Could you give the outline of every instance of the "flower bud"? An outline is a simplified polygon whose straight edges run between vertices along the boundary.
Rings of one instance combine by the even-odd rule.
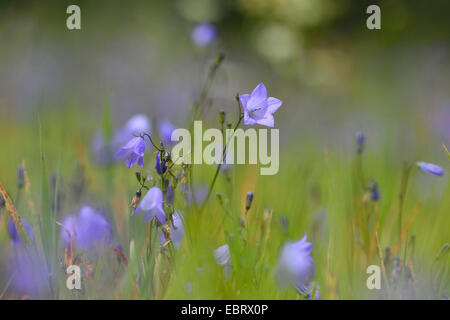
[[[358,154],[362,154],[362,153],[364,149],[366,138],[365,134],[362,132],[357,132],[356,134],[357,152]]]
[[[371,201],[378,201],[380,198],[380,192],[377,184],[375,181],[371,181],[367,186],[367,189],[369,193]]]
[[[221,110],[220,113],[220,124],[224,124],[225,120],[225,118],[226,114],[224,110]]]
[[[254,196],[253,192],[248,192],[246,198],[246,210],[248,211],[251,207],[253,200]]]
[[[222,196],[220,193],[216,193],[216,196],[218,200],[220,205],[222,206],[223,205],[223,201]]]
[[[25,184],[24,167],[21,165],[20,165],[17,170],[17,185],[20,190]]]

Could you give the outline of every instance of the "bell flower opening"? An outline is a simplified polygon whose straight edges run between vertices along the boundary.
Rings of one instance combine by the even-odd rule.
[[[263,83],[260,83],[253,91],[251,94],[240,95],[239,98],[242,104],[244,111],[244,125],[254,125],[258,124],[270,127],[274,127],[274,119],[273,115],[278,109],[282,105],[282,101],[276,98],[268,97],[266,88]]]
[[[145,151],[146,145],[144,139],[141,137],[134,137],[124,146],[120,148],[118,152],[115,155],[116,158],[121,158],[125,159],[125,162],[128,168],[132,168],[137,162],[139,166],[143,167],[143,159]]]

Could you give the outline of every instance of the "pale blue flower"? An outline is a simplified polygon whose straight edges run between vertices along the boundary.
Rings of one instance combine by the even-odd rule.
[[[225,244],[225,245],[218,247],[213,253],[215,260],[217,264],[224,267],[224,271],[226,276],[229,277],[231,273],[232,263],[231,256],[228,244]]]
[[[179,248],[181,244],[181,242],[184,236],[183,213],[175,212],[172,216],[174,224],[176,228],[175,230],[172,225],[171,228],[171,235],[172,239],[171,240],[175,248]],[[161,235],[160,243],[164,243],[167,241],[163,232]]]
[[[213,252],[215,260],[218,265],[224,265],[231,264],[231,257],[229,248],[228,244],[226,244],[219,247]]]
[[[281,105],[282,101],[278,99],[272,97],[268,97],[266,88],[263,83],[260,83],[253,91],[251,94],[240,95],[240,100],[242,104],[244,111],[244,124],[249,125],[255,125],[257,124],[272,127],[274,126],[274,120],[273,115],[278,109]]]
[[[139,205],[133,214],[134,215],[142,212],[144,221],[145,222],[151,221],[155,216],[161,224],[165,224],[166,220],[166,216],[163,207],[163,194],[160,188],[156,187],[152,187],[146,194],[141,201]]]
[[[276,273],[278,282],[281,286],[292,285],[295,289],[300,291],[308,285],[313,276],[314,270],[314,262],[311,256],[312,244],[306,241],[307,240],[306,233],[303,238],[296,242],[288,242],[283,247],[276,268]]]
[[[159,131],[159,134],[161,139],[165,145],[170,145],[173,143],[171,139],[172,132],[177,128],[174,125],[168,121],[165,120],[160,122],[158,127]]]
[[[115,144],[122,145],[124,144],[135,136],[139,136],[145,133],[151,133],[151,123],[147,116],[143,114],[137,114],[130,118],[127,122],[122,129],[119,130],[115,135],[114,140]]]
[[[127,166],[129,169],[137,163],[143,168],[143,159],[145,151],[146,146],[143,137],[135,137],[129,141],[125,146],[121,147],[115,155],[116,158],[124,158]]]
[[[103,215],[103,214],[88,206],[83,206],[76,215],[70,215],[65,218],[62,223],[66,228],[61,230],[61,238],[64,244],[67,245],[69,238],[66,229],[70,232],[70,236],[75,243],[76,246],[80,248],[87,249],[91,248],[98,244],[110,244],[113,239],[113,234],[111,225]]]
[[[216,39],[218,32],[217,33],[217,28],[211,23],[202,23],[197,25],[194,29],[191,34],[191,36],[195,44],[201,47],[202,47],[206,46],[210,44]]]
[[[424,172],[435,176],[443,176],[444,172],[442,168],[436,165],[429,163],[421,162],[417,162],[417,166]]]
[[[24,297],[36,299],[45,294],[49,291],[52,278],[50,278],[47,268],[46,269],[47,264],[43,256],[34,248],[20,245],[11,251],[6,261],[6,269],[8,273],[8,278],[11,279],[11,285],[8,291],[12,291]]]

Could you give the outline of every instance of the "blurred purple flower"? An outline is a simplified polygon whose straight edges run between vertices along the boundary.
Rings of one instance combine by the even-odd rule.
[[[149,133],[151,129],[151,124],[148,118],[142,114],[138,114],[129,119],[125,126],[116,132],[112,141],[106,141],[103,131],[98,131],[94,136],[92,140],[92,153],[96,161],[100,164],[105,165],[109,165],[117,162],[117,158],[114,157],[114,152],[133,138],[140,135],[145,132]],[[150,142],[145,141],[146,149],[150,149]]]
[[[163,207],[163,194],[161,190],[157,187],[152,187],[146,194],[141,201],[139,205],[133,214],[133,215],[143,212],[143,216],[144,222],[151,221],[155,216],[161,224],[165,224],[166,220],[165,213]]]
[[[166,179],[166,197],[167,203],[173,205],[174,202],[175,192],[171,183]]]
[[[158,174],[161,175],[161,166],[162,168],[162,173],[165,173],[167,169],[166,163],[164,162],[161,163],[160,154],[160,152],[159,151],[156,156],[156,161],[155,168]]]
[[[9,235],[14,246],[16,246],[20,244],[20,239],[18,231],[16,229],[12,219],[9,221],[8,228]],[[24,218],[21,218],[23,224],[31,240],[33,241],[33,230],[32,228],[27,222]]]
[[[357,152],[358,154],[362,154],[362,153],[364,149],[366,138],[365,134],[362,132],[357,132],[356,134]]]
[[[253,91],[251,94],[240,95],[240,100],[244,109],[244,124],[249,125],[254,125],[258,124],[270,127],[274,127],[274,120],[273,115],[281,105],[282,101],[278,99],[271,97],[267,97],[267,90],[263,83],[260,83]]]
[[[443,176],[444,172],[443,169],[436,165],[429,163],[421,162],[417,162],[417,166],[424,172],[435,176]]]
[[[172,133],[176,128],[173,124],[168,121],[164,120],[165,121],[160,122],[158,128],[159,130],[159,134],[161,139],[165,145],[171,145],[172,143],[171,137]]]
[[[380,193],[378,185],[375,181],[370,181],[367,187],[367,191],[368,190],[370,195],[370,199],[373,201],[378,201],[380,198]]]
[[[114,157],[114,152],[115,148],[114,148],[112,143],[105,142],[104,136],[102,132],[98,131],[94,136],[92,140],[92,144],[91,148],[93,156],[96,162],[103,165],[110,165],[116,162],[116,160]]]
[[[218,265],[230,265],[232,264],[230,252],[228,244],[226,244],[224,245],[219,247],[213,252],[215,260]]]
[[[219,247],[215,250],[213,252],[214,257],[217,264],[224,267],[224,271],[227,277],[229,277],[231,272],[232,264],[231,256],[228,244]]]
[[[191,34],[192,39],[196,45],[202,47],[206,46],[210,44],[216,39],[217,35],[218,34],[217,29],[214,24],[210,23],[201,23],[196,26],[193,30]]]
[[[116,158],[124,158],[126,164],[128,168],[130,168],[137,163],[143,168],[143,159],[145,151],[146,146],[143,138],[139,137],[135,137],[129,141],[125,146],[121,147],[115,155]]]
[[[184,236],[183,215],[182,213],[176,212],[172,215],[174,224],[177,229],[175,230],[171,225],[171,230],[172,242],[175,248],[179,248],[181,244],[181,242]],[[166,242],[166,239],[164,233],[161,234],[160,242],[162,243]]]
[[[276,268],[276,273],[278,282],[282,287],[290,284],[297,290],[301,290],[311,281],[314,271],[314,262],[311,256],[312,244],[306,241],[307,238],[306,233],[303,238],[296,242],[288,242],[283,247]]]
[[[76,239],[76,246],[85,249],[91,248],[97,244],[109,244],[112,242],[113,238],[112,228],[110,224],[101,213],[88,206],[84,206],[80,210],[77,215],[70,215],[65,218],[62,223],[69,231],[72,239]],[[68,235],[64,228],[61,232],[61,238],[66,246],[68,242]]]
[[[7,261],[7,268],[11,278],[11,289],[16,292],[29,298],[35,298],[49,290],[49,280],[45,261],[36,250],[23,246],[17,246],[10,254]]]
[[[200,185],[195,187],[194,189],[194,193],[192,196],[192,191],[190,188],[186,193],[186,202],[188,206],[192,206],[195,199],[196,204],[201,204],[206,200],[209,190],[207,186],[202,184]]]
[[[118,131],[115,135],[114,140],[115,144],[122,145],[124,144],[135,136],[139,136],[145,133],[150,133],[151,129],[151,124],[148,118],[143,114],[137,114],[129,119],[123,128]]]

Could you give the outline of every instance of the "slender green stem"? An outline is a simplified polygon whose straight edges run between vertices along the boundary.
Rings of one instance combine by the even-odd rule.
[[[241,114],[237,123],[233,130],[233,135],[229,137],[228,141],[227,141],[225,146],[223,147],[222,160],[218,165],[214,176],[209,189],[208,194],[200,209],[200,212],[202,212],[213,191],[214,186],[215,184],[225,157],[227,147],[234,135],[234,131],[238,128],[243,118],[243,114]]]
[[[409,177],[412,169],[413,168],[412,164],[409,164],[405,163],[404,166],[401,183],[401,187],[399,195],[399,209],[398,213],[399,221],[399,250],[401,253],[402,239],[402,217],[404,206],[406,195]]]

